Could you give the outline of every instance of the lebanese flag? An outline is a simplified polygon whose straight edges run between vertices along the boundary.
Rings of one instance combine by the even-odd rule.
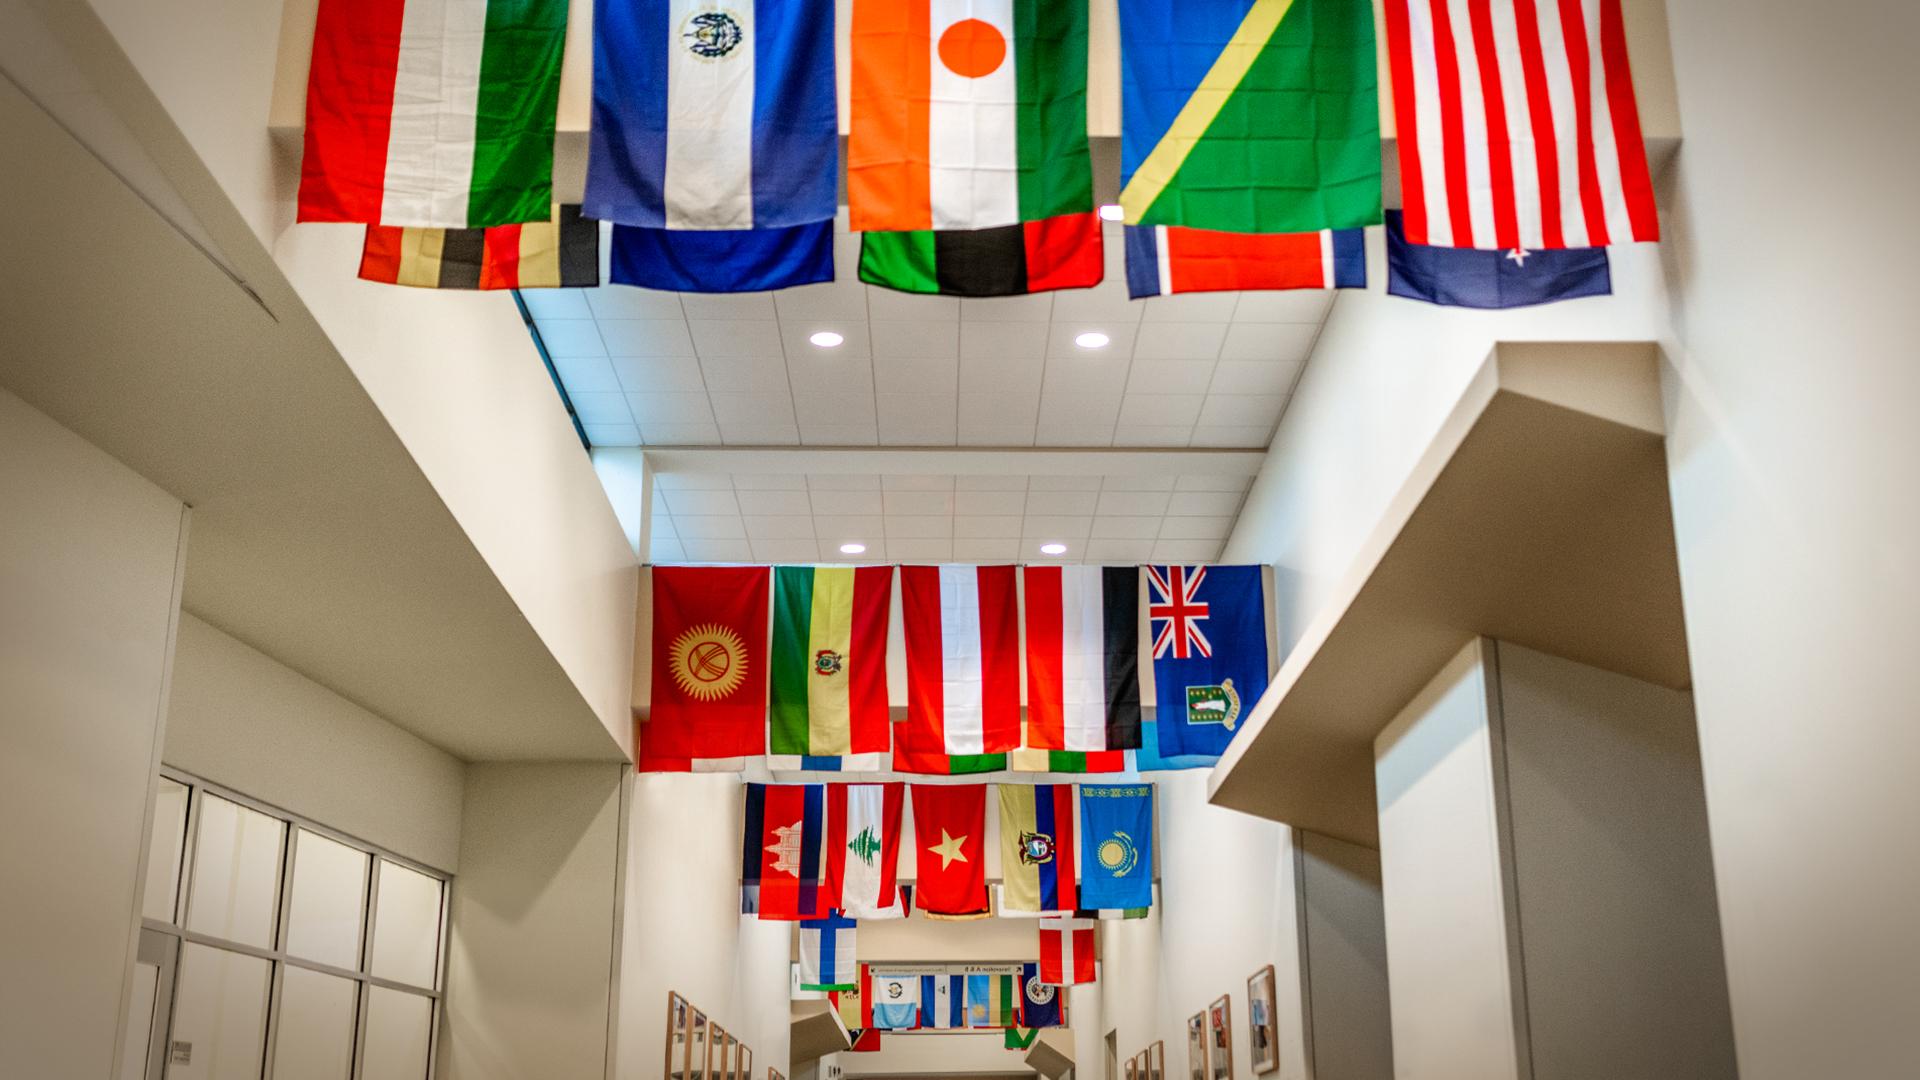
[[[761,919],[791,921],[822,918],[830,912],[822,884],[821,847],[826,812],[823,785],[775,785],[747,784],[746,789],[742,861],[742,914],[757,914]]]
[[[1023,569],[1027,688],[1026,744],[1029,748],[1086,752],[1137,749],[1142,741],[1139,683],[1139,573],[1137,567],[1030,566]]]
[[[826,866],[828,905],[855,919],[884,919],[905,917],[896,879],[905,799],[904,785],[899,783],[827,785],[828,811]]]
[[[977,917],[991,911],[985,869],[986,784],[940,785],[914,784],[912,790],[917,872],[914,889],[916,907],[931,915]]]
[[[1127,226],[1125,230],[1127,279],[1131,299],[1188,292],[1352,288],[1366,287],[1364,229],[1323,230],[1304,233],[1237,233],[1173,226]]]
[[[964,758],[1003,754],[1017,748],[1021,735],[1019,630],[1015,566],[905,566],[900,571],[908,685],[908,714],[897,766],[905,771],[947,772],[950,768],[913,769],[915,754]]]
[[[1092,982],[1096,980],[1095,921],[1090,919],[1062,919],[1041,919],[1039,926],[1040,981],[1046,985],[1062,986]]]
[[[656,567],[651,570],[653,608],[651,702],[645,738],[650,752],[660,758],[727,758],[765,754],[768,677],[769,573],[767,567]]]
[[[409,227],[474,228],[550,220],[553,148],[569,0],[322,0],[318,7],[308,81],[297,219]]]

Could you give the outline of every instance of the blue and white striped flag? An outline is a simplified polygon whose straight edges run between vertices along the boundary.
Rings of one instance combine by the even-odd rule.
[[[927,1029],[953,1029],[966,1027],[964,975],[928,974],[922,976],[920,1027]]]
[[[802,991],[843,991],[857,989],[858,968],[856,958],[856,921],[836,913],[826,918],[800,921],[800,983]]]

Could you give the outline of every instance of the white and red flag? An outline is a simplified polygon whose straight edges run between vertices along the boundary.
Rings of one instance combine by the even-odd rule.
[[[1028,721],[1027,745],[1033,749],[1092,751],[1138,749],[1141,739],[1141,711],[1139,687],[1139,572],[1136,567],[1032,566],[1023,569]]]
[[[1385,21],[1397,128],[1406,238],[1414,244],[1481,249],[1579,248],[1658,239],[1656,209],[1635,98],[1619,0],[1385,0]]]
[[[983,755],[1000,755],[1017,748],[1021,738],[1019,627],[1016,568],[1012,566],[905,566],[899,571],[907,668],[908,718],[896,741],[896,768],[906,772],[971,772],[971,765],[950,765],[950,759],[976,763]]]
[[[1039,969],[1041,982],[1047,985],[1060,986],[1093,982],[1096,978],[1095,921],[1091,919],[1042,919],[1039,924]]]

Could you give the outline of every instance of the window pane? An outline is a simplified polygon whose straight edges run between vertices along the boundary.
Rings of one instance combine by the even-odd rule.
[[[348,1080],[352,1062],[357,982],[289,965],[284,970],[280,1011],[276,1026],[274,1080]]]
[[[361,929],[369,855],[301,828],[297,837],[285,949],[292,955],[341,968],[359,970]]]
[[[188,929],[263,948],[272,947],[284,827],[280,820],[207,793],[201,800],[193,870]]]
[[[439,948],[441,881],[381,859],[371,967],[372,975],[427,988],[433,988]]]
[[[362,1080],[425,1080],[431,1029],[431,1000],[423,996],[381,987],[369,987],[367,1032]]]
[[[184,785],[165,777],[160,777],[156,791],[149,859],[143,895],[143,916],[169,923],[175,922],[187,812],[189,789]]]
[[[143,1080],[147,1067],[152,1035],[152,1026],[160,972],[159,966],[138,961],[134,967],[133,990],[129,1007],[125,1037],[118,1076],[122,1080]]]
[[[173,1025],[168,1057],[167,1080],[258,1080],[263,1066],[265,1026],[271,964],[266,960],[188,942],[182,949],[174,1002]]]

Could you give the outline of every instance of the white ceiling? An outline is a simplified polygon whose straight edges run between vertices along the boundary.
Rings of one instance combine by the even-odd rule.
[[[1120,226],[1106,225],[1107,278],[1099,288],[988,300],[905,295],[857,281],[858,236],[846,232],[843,219],[836,238],[836,282],[769,293],[730,295],[675,294],[614,285],[584,290],[532,290],[523,294],[590,439],[597,446],[723,446],[1266,447],[1333,300],[1330,291],[1195,294],[1130,302],[1125,289]],[[1108,333],[1113,343],[1103,350],[1080,350],[1073,339],[1089,329]],[[845,345],[821,350],[807,340],[820,329],[843,333]]]

